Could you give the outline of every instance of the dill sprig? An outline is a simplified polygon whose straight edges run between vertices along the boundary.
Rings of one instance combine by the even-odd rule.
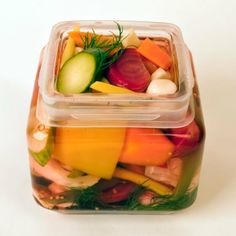
[[[84,48],[85,50],[94,49],[99,49],[100,57],[101,61],[101,65],[100,69],[104,70],[117,60],[123,51],[122,41],[123,27],[117,22],[115,22],[117,26],[118,32],[117,36],[114,32],[111,32],[112,36],[112,39],[110,38],[105,39],[101,40],[101,37],[103,37],[103,35],[97,35],[94,29],[92,29],[93,33],[92,36],[88,31],[84,37],[80,36],[82,41],[83,41]],[[110,55],[112,51],[116,51],[115,52],[111,58]]]
[[[197,188],[196,188],[192,191],[183,195],[183,196],[177,198],[174,196],[157,196],[153,197],[153,203],[152,203],[148,205],[144,205],[140,204],[139,199],[142,193],[146,191],[144,187],[138,186],[137,190],[132,194],[131,194],[130,198],[127,202],[127,207],[129,210],[133,210],[154,211],[163,211],[178,210],[183,209],[189,206],[193,203],[196,198],[197,192]]]
[[[109,55],[114,49],[121,49],[122,47],[122,42],[123,26],[122,26],[117,22],[115,22],[117,26],[118,31],[118,35],[117,35],[113,32],[111,32],[112,36],[112,40],[109,38],[101,40],[101,37],[103,37],[103,35],[97,35],[94,29],[92,29],[93,33],[92,37],[91,35],[88,31],[84,37],[80,36],[82,41],[83,41],[84,48],[85,50],[91,48],[99,48],[105,50],[103,51]]]
[[[94,186],[89,187],[86,189],[72,189],[71,192],[71,196],[73,196],[73,205],[69,208],[71,209],[92,210],[105,209],[109,208],[109,206],[101,201],[99,197],[100,195],[100,191],[97,187],[97,185],[92,185]]]
[[[71,207],[68,208],[71,209],[85,209],[89,210],[91,209],[95,209],[102,205],[102,203],[100,202],[98,197],[100,192],[98,190],[96,186],[95,185],[90,187],[89,187],[86,189],[72,188],[62,194],[63,198],[59,198],[45,199],[43,199],[49,203],[55,204],[55,205],[63,203],[71,202],[73,203]]]
[[[143,186],[143,184],[140,185],[139,184],[129,196],[128,200],[126,201],[126,205],[128,209],[135,209],[138,205],[139,207],[140,203],[139,199],[141,195],[147,191],[147,188]]]
[[[80,209],[95,209],[98,205],[98,200],[97,202],[98,196],[98,192],[96,187],[94,186],[93,186],[83,190],[75,190],[74,192],[75,196],[73,201],[74,201],[75,204],[79,206]]]
[[[64,198],[60,199],[43,199],[46,201],[53,204],[57,204],[69,202],[73,202],[73,205],[67,209],[88,210],[113,210],[148,211],[171,211],[183,209],[189,206],[193,203],[196,198],[197,192],[197,188],[190,192],[186,193],[180,197],[170,196],[169,195],[163,196],[157,195],[152,198],[152,203],[148,205],[144,205],[140,203],[140,196],[148,190],[142,185],[138,185],[130,195],[128,199],[124,201],[114,204],[109,204],[102,201],[100,197],[101,192],[96,184],[86,189],[72,189],[68,191],[63,194]]]

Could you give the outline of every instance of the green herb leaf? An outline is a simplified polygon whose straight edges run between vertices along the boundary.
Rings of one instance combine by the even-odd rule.
[[[152,199],[154,203],[147,205],[143,205],[139,202],[139,198],[141,194],[145,192],[145,189],[141,189],[136,190],[139,191],[133,194],[133,197],[131,194],[131,197],[127,204],[128,209],[131,210],[155,211],[167,211],[184,209],[192,204],[196,198],[197,192],[197,188],[195,188],[192,192],[188,193],[187,193],[180,198],[176,198],[172,196],[157,196]]]
[[[93,36],[91,37],[88,32],[83,38],[81,35],[81,39],[83,42],[84,48],[85,50],[90,49],[101,49],[103,52],[101,56],[101,63],[102,61],[101,69],[104,70],[107,68],[118,59],[122,52],[123,52],[122,39],[123,28],[119,23],[115,22],[117,26],[118,31],[118,35],[117,35],[112,32],[113,38],[112,43],[109,39],[101,41],[100,39],[103,35],[97,35],[94,29],[93,30]],[[110,57],[110,53],[114,50],[116,50],[116,51],[112,57]]]

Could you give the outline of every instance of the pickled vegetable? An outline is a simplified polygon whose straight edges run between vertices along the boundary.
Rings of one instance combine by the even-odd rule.
[[[146,92],[149,94],[160,95],[169,95],[173,94],[177,91],[177,87],[174,82],[170,81],[172,80],[164,79],[153,79],[149,85]]]
[[[127,48],[124,52],[115,63],[112,64],[109,68],[107,76],[110,82],[115,85],[118,86],[126,88],[137,92],[144,92],[150,82],[150,75],[148,71],[144,65],[140,56],[136,49],[131,48]]]
[[[61,67],[63,66],[65,62],[73,56],[74,56],[75,52],[75,44],[74,40],[70,37],[69,37],[66,44],[65,48],[62,55],[61,63]]]
[[[130,47],[139,47],[141,43],[141,42],[133,29],[129,29],[128,34],[123,36],[122,41],[122,43],[125,48]]]
[[[131,183],[120,183],[107,189],[101,193],[101,197],[100,197],[103,202],[108,203],[114,203],[126,200],[129,198],[130,192],[131,194],[134,190],[136,186],[135,184]]]
[[[166,53],[166,51],[161,48],[151,40],[148,38],[146,38],[142,43],[138,49],[137,49],[139,53],[151,61],[156,65],[161,67],[164,69],[169,69],[169,68],[171,65],[171,60],[170,56]]]
[[[122,153],[119,159],[120,162],[125,163],[139,165],[162,165],[166,163],[171,157],[174,150],[174,146],[165,136],[159,129],[149,128],[150,129],[142,128],[128,128],[126,134],[126,139]]]
[[[56,132],[54,154],[55,158],[62,163],[71,167],[82,171],[89,174],[107,179],[111,178],[116,167],[121,151],[123,147],[125,135],[125,129],[123,128],[58,128]]]
[[[117,168],[114,173],[114,177],[126,180],[128,180],[139,185],[141,185],[148,188],[161,195],[169,195],[172,193],[171,189],[166,186],[152,180],[144,176],[121,168]]]
[[[91,85],[90,88],[94,91],[103,93],[112,94],[123,94],[132,93],[134,92],[128,89],[124,88],[123,88],[109,84],[104,82],[97,81]]]
[[[59,76],[57,82],[57,87],[58,91],[64,94],[76,94],[85,91],[94,80],[96,75],[98,64],[100,62],[97,54],[83,51],[83,52],[79,53],[66,62],[62,68],[59,74]]]

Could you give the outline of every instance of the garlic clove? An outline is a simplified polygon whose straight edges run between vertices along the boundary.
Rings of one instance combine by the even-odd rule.
[[[130,47],[139,47],[141,43],[141,42],[133,29],[129,29],[128,33],[124,36],[123,35],[122,42],[122,43],[125,48]]]
[[[177,87],[175,83],[170,80],[164,79],[155,79],[151,81],[147,89],[146,93],[156,95],[168,95],[173,94],[177,91]]]

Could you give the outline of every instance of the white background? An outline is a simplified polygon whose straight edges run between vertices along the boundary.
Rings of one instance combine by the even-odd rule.
[[[99,1],[85,0],[68,1],[56,0],[14,1],[0,0],[0,151],[0,236],[23,235],[45,236],[54,235],[146,235],[198,235],[236,235],[236,108],[236,1],[224,0],[173,1],[165,0],[146,0],[142,1],[134,0]],[[177,214],[156,216],[100,215],[79,216],[75,215],[63,215],[45,210],[37,206],[32,199],[27,154],[25,132],[28,111],[40,49],[46,44],[52,25],[60,21],[73,19],[100,19],[161,21],[175,23],[182,29],[185,41],[192,51],[195,61],[205,117],[207,132],[207,139],[198,198],[195,204],[190,208]]]

